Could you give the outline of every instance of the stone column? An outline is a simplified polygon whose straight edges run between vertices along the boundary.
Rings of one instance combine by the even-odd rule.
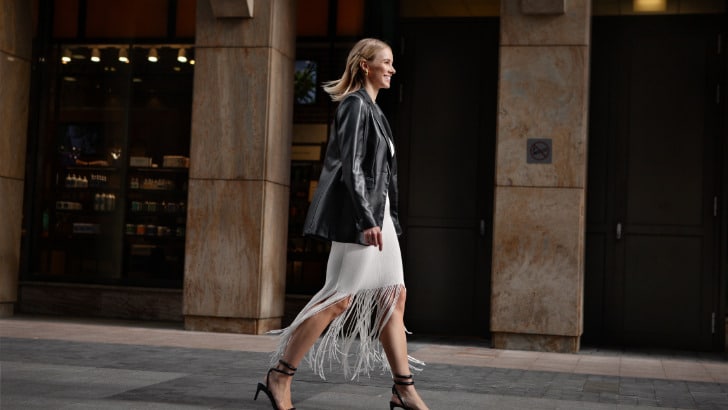
[[[2,226],[0,230],[0,317],[12,316],[17,297],[24,190],[25,166],[32,46],[32,24],[30,2],[23,0],[0,0],[0,216],[2,216]]]
[[[502,0],[501,5],[501,32],[496,181],[493,242],[491,325],[494,347],[498,348],[566,352],[578,351],[582,332],[587,128],[588,71],[591,9],[589,0]]]
[[[284,304],[293,99],[293,81],[295,46],[295,0],[256,0],[244,2],[221,0],[197,0],[197,10],[194,91],[191,139],[191,163],[189,189],[183,311],[186,329],[258,334],[280,327]],[[239,13],[226,6],[245,6]]]

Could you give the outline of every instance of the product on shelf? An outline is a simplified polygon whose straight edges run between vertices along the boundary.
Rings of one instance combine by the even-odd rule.
[[[72,226],[72,232],[75,234],[100,234],[100,225],[93,223],[85,223],[75,222]]]
[[[66,201],[56,201],[56,209],[59,210],[81,210],[83,209],[82,204],[78,202]]]
[[[131,177],[129,185],[131,189],[154,190],[175,190],[175,184],[173,180],[161,178],[146,178],[140,179],[136,177]]]
[[[94,197],[94,210],[99,211],[111,211],[115,210],[116,204],[116,196],[113,194],[106,194],[102,193],[100,194],[96,193]]]
[[[162,166],[166,168],[189,168],[189,158],[182,156],[163,156]]]
[[[87,188],[89,185],[88,180],[84,175],[83,177],[73,174],[67,174],[65,181],[65,188]]]
[[[131,156],[129,165],[133,167],[151,167],[152,165],[152,158],[150,157],[136,156]]]

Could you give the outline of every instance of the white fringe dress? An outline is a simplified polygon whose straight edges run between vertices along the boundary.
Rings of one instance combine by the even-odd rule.
[[[354,379],[363,374],[369,376],[369,372],[379,367],[383,373],[389,371],[389,365],[379,340],[380,332],[391,316],[400,294],[404,289],[403,268],[398,238],[390,214],[389,201],[387,197],[382,230],[383,246],[381,253],[378,247],[350,243],[332,242],[327,268],[325,285],[305,306],[288,328],[282,330],[278,350],[272,355],[272,363],[276,362],[282,355],[292,335],[302,322],[338,302],[351,297],[349,306],[344,313],[335,318],[307,355],[306,360],[316,374],[325,379],[326,373],[340,368],[346,378]],[[415,366],[425,364],[408,356],[412,370],[421,370]]]

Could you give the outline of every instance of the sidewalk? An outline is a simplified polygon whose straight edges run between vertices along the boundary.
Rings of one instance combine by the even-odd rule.
[[[0,318],[0,409],[271,409],[266,396],[252,400],[256,385],[265,372],[270,352],[274,350],[276,337],[184,331],[176,324],[38,317]],[[466,343],[412,337],[409,347],[411,355],[426,362],[425,370],[416,376],[418,390],[432,409],[692,409],[728,409],[728,362],[723,355],[636,353],[584,349],[578,354],[561,354],[490,349],[475,342]],[[388,409],[391,381],[387,375],[376,375],[349,383],[336,376],[324,382],[302,365],[294,381],[293,396],[297,409]]]

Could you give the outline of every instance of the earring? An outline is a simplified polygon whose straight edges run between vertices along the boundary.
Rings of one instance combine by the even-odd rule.
[[[368,76],[369,71],[367,70],[365,70],[365,75]]]

